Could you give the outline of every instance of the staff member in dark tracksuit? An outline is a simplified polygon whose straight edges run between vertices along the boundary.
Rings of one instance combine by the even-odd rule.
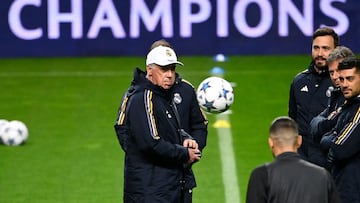
[[[301,143],[302,137],[298,135],[298,130],[296,122],[292,119],[288,117],[278,117],[271,124],[269,132],[269,145],[275,158],[273,162],[262,165],[256,168],[252,171],[247,190],[247,203],[339,203],[340,201],[335,185],[331,176],[328,171],[323,168],[304,160],[296,153]]]
[[[360,122],[360,60],[355,58],[346,58],[338,65],[341,90],[346,100],[346,102],[341,111],[334,130],[328,135],[321,140],[321,145],[324,150],[328,150],[328,159],[332,164],[332,169],[331,171],[334,178],[343,203],[360,203]]]
[[[329,97],[328,101],[328,105],[326,109],[317,116],[312,119],[310,124],[311,126],[311,134],[315,141],[319,142],[324,134],[330,131],[335,125],[337,120],[338,114],[341,110],[342,106],[344,103],[345,99],[340,89],[340,83],[338,69],[338,64],[346,58],[349,57],[355,57],[354,53],[348,48],[344,46],[338,46],[331,52],[327,59],[329,73],[333,86],[330,86],[325,94]]]
[[[333,29],[325,27],[317,29],[313,34],[312,49],[312,61],[308,69],[298,74],[293,81],[290,87],[289,106],[288,113],[289,117],[293,118],[299,125],[299,132],[303,139],[303,143],[299,150],[299,154],[305,159],[320,166],[325,166],[326,160],[320,149],[319,143],[316,143],[312,138],[310,134],[310,121],[327,107],[328,103],[328,98],[325,93],[332,84],[329,76],[327,63],[326,60],[329,55],[339,43],[339,38]]]
[[[188,83],[180,78],[175,71],[176,65],[182,65],[172,48],[164,46],[157,46],[148,53],[146,61],[146,73],[137,68],[134,72],[134,78],[131,86],[123,100],[115,127],[120,143],[125,152],[124,185],[124,202],[192,202],[191,189],[196,186],[194,179],[189,178],[189,174],[193,176],[190,165],[201,159],[200,152],[206,146],[207,126],[207,120],[197,102],[194,88]]]

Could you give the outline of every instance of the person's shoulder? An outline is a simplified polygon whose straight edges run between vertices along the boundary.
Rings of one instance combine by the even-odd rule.
[[[302,71],[298,73],[297,73],[293,80],[292,84],[293,82],[293,84],[302,83],[302,81],[308,80],[306,79],[311,75],[311,71],[308,69]]]
[[[192,92],[196,91],[196,90],[193,84],[187,80],[181,78],[177,83],[176,82],[175,89],[176,89],[183,92],[190,92],[188,93]]]
[[[187,80],[185,79],[181,79],[180,84],[186,87],[189,87],[193,89],[195,88],[193,84]]]
[[[328,171],[325,168],[310,162],[302,159],[300,160],[304,166],[315,173],[326,175],[327,175]]]
[[[300,72],[295,75],[295,79],[294,80],[298,79],[298,80],[308,76],[310,73],[311,75],[311,71],[308,69],[306,69]]]
[[[148,92],[151,92],[151,90],[149,90],[143,87],[137,87],[132,93],[130,98],[129,99],[131,98],[132,101],[143,101],[146,95],[152,94]]]
[[[315,63],[311,62],[306,69],[300,72],[295,75],[294,80],[299,80],[303,78],[308,77],[308,76],[316,73],[315,69],[314,64]]]
[[[270,163],[264,163],[266,164],[262,164],[257,166],[252,170],[252,174],[262,174],[267,173],[267,168]]]

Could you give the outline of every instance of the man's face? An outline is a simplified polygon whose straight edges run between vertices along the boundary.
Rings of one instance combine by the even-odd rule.
[[[360,74],[356,72],[356,68],[355,67],[351,69],[348,69],[340,70],[339,73],[340,86],[343,94],[346,99],[352,98],[358,96],[360,93]]]
[[[332,36],[328,35],[324,36],[319,36],[314,39],[312,45],[312,58],[315,63],[315,67],[319,70],[320,70],[324,69],[327,65],[326,60],[329,55],[333,50],[335,48],[334,45],[334,40]]]
[[[176,69],[176,65],[175,64],[171,64],[166,66],[161,66],[155,64],[147,66],[147,74],[149,79],[152,83],[161,87],[165,89],[170,89],[173,85],[175,81],[176,74],[175,67]]]
[[[332,82],[335,87],[339,87],[340,86],[339,73],[338,69],[338,65],[342,60],[343,59],[339,59],[337,60],[332,62],[328,64],[328,68],[330,77]]]

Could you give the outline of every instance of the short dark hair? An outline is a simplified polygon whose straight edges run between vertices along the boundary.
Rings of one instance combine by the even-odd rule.
[[[296,122],[291,118],[287,116],[282,116],[275,118],[272,122],[269,131],[271,133],[275,133],[282,129],[286,128],[291,130],[297,134],[298,132],[298,127]]]
[[[318,28],[313,34],[312,40],[313,38],[313,40],[318,37],[321,36],[327,36],[329,35],[333,37],[334,41],[334,47],[337,47],[339,44],[339,37],[337,33],[331,28],[327,27],[320,27],[322,28]]]
[[[269,130],[270,134],[270,137],[276,145],[281,146],[293,146],[297,144],[297,139],[299,135],[298,132],[298,126],[296,122],[291,118],[286,116],[282,116],[274,119],[271,125]]]
[[[349,58],[345,58],[342,62],[340,62],[338,66],[338,70],[340,70],[356,68],[356,71],[359,72],[360,72],[360,59],[358,59],[354,57],[347,57]]]

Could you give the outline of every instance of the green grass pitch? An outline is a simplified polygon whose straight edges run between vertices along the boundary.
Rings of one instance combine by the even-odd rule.
[[[133,69],[137,66],[144,68],[144,57],[90,57],[88,58],[44,58],[22,59],[0,59],[0,119],[24,121],[29,130],[29,139],[25,145],[17,147],[0,146],[0,202],[9,203],[25,202],[29,203],[68,202],[75,203],[122,202],[123,178],[123,153],[120,148],[113,127],[121,97],[131,81]],[[185,66],[177,69],[181,76],[197,86],[201,81],[210,75],[210,69],[215,66],[222,66],[225,71],[224,78],[234,83],[235,101],[231,108],[232,112],[230,116],[232,136],[241,201],[245,202],[246,190],[249,173],[256,166],[273,159],[267,144],[268,128],[271,121],[274,117],[287,114],[288,93],[290,84],[295,75],[306,67],[310,61],[310,56],[300,56],[230,56],[226,62],[214,62],[210,56],[193,57],[187,56],[179,56]],[[216,120],[215,115],[208,115],[209,123],[208,143],[204,151],[202,160],[194,166],[198,186],[194,191],[194,203],[214,203],[225,202],[224,185],[222,179],[218,141],[221,137],[212,125]]]

